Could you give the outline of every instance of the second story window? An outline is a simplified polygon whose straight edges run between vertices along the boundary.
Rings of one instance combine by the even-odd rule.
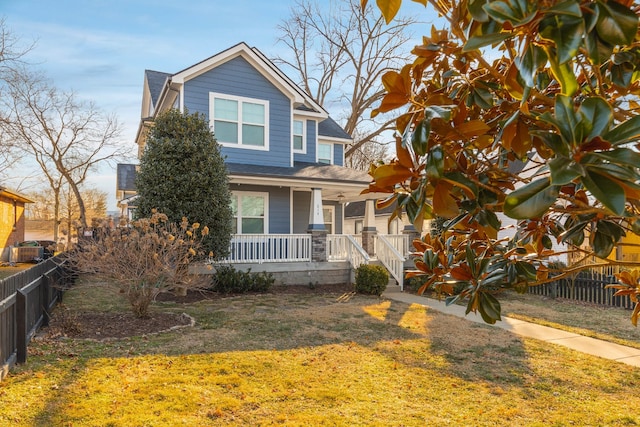
[[[333,164],[333,144],[325,143],[319,143],[317,149],[317,159],[318,163]]]
[[[293,120],[293,148],[294,152],[305,152],[305,141],[304,122],[300,120]]]
[[[268,149],[268,101],[210,93],[210,115],[214,133],[218,142],[223,145],[257,149]]]

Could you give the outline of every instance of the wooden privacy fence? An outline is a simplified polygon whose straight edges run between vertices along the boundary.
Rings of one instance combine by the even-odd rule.
[[[46,260],[32,267],[0,281],[0,379],[4,378],[13,364],[26,362],[28,343],[40,327],[48,325],[50,311],[62,297],[62,290],[71,284],[72,277],[64,267],[64,261],[59,257],[54,257]]]
[[[574,279],[567,278],[542,285],[529,287],[529,293],[539,295],[547,296],[553,298],[562,298],[585,302],[594,304],[632,309],[634,304],[629,297],[614,297],[615,290],[605,288],[607,284],[612,284],[617,282],[616,278],[612,275],[601,274],[597,272],[583,271],[578,274]]]

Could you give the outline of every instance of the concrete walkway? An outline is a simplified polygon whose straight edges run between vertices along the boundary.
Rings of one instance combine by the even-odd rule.
[[[635,366],[640,368],[640,349],[633,348],[592,338],[569,332],[506,317],[502,317],[502,320],[491,326],[497,327],[522,336],[536,339],[564,346],[581,352]],[[470,313],[465,316],[465,307],[457,305],[446,306],[444,302],[421,296],[400,292],[399,287],[390,287],[383,293],[383,297],[409,304],[417,304],[448,314],[464,318],[477,323],[485,323],[479,314]]]

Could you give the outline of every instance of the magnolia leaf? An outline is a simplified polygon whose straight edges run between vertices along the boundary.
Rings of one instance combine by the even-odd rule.
[[[638,167],[640,164],[640,153],[631,149],[623,147],[608,151],[594,152],[589,154],[589,157],[585,156],[582,158],[585,160],[592,158],[597,158],[616,164],[627,165],[633,167]]]
[[[515,219],[526,219],[541,217],[547,210],[558,198],[560,185],[551,185],[550,178],[541,178],[526,185],[512,192],[505,198],[504,207],[504,213],[508,216]]]
[[[495,324],[497,320],[501,320],[501,307],[499,301],[492,295],[486,292],[478,292],[478,303],[477,308],[480,313],[482,318],[486,323],[491,324]]]
[[[555,124],[558,128],[565,141],[572,145],[573,145],[581,141],[576,134],[580,118],[574,111],[572,98],[561,95],[557,95],[555,103]]]
[[[438,216],[449,219],[454,217],[460,213],[456,199],[451,194],[452,185],[449,183],[441,180],[436,186],[432,200],[434,212]]]
[[[465,139],[471,139],[478,136],[486,134],[491,128],[482,120],[469,120],[471,121],[464,122],[458,125],[455,129],[457,133],[462,135]]]
[[[558,59],[555,55],[555,50],[548,48],[547,53],[548,58],[551,68],[551,72],[556,80],[560,83],[563,95],[572,96],[574,95],[578,88],[578,82],[572,66],[571,61],[564,63],[560,63]]]
[[[601,97],[590,97],[585,100],[579,108],[578,113],[582,115],[584,119],[588,120],[591,124],[591,130],[586,137],[589,140],[603,133],[608,130],[613,120],[613,111],[610,103]]]
[[[397,14],[401,5],[401,0],[376,0],[376,3],[386,21],[386,24],[389,24],[394,18]]]
[[[581,180],[586,189],[604,206],[616,215],[621,215],[624,213],[626,197],[625,196],[624,189],[615,181],[604,175],[594,172],[593,169],[587,169],[587,173],[581,177]]]
[[[397,163],[392,163],[390,164],[377,166],[372,172],[373,179],[378,187],[385,188],[392,187],[399,183],[401,183],[412,176],[413,174],[411,170]]]
[[[463,52],[468,52],[479,49],[483,47],[496,44],[504,41],[512,36],[512,33],[494,33],[492,34],[485,34],[478,36],[474,36],[469,39],[465,44],[463,48]]]
[[[592,247],[594,251],[595,256],[602,258],[607,258],[612,251],[615,245],[614,239],[610,236],[603,233],[598,230],[594,234],[592,242]]]
[[[627,45],[632,43],[636,34],[638,26],[638,16],[630,9],[614,1],[609,2],[598,2],[596,6],[598,11],[598,19],[596,25],[596,29],[600,38],[612,45]]]
[[[502,24],[508,22],[515,27],[528,24],[535,16],[536,12],[528,12],[528,3],[530,2],[519,0],[506,1],[491,1],[484,6],[484,9],[488,15],[496,21]]]
[[[469,13],[472,15],[473,19],[479,22],[487,22],[489,19],[488,15],[483,7],[487,2],[489,0],[469,0],[468,7]]]
[[[640,115],[636,115],[620,124],[602,136],[604,139],[615,145],[618,145],[630,142],[639,138],[640,136]]]
[[[559,156],[551,160],[548,164],[551,174],[551,183],[554,185],[565,185],[570,183],[575,179],[581,176],[585,173],[584,168],[579,164],[568,158]]]
[[[525,84],[530,87],[535,87],[535,80],[534,78],[537,72],[547,61],[547,55],[543,49],[531,43],[529,43],[523,54],[516,58],[515,63]]]
[[[582,18],[582,14],[579,2],[575,0],[567,0],[552,7],[547,9],[547,13],[559,14],[566,15],[578,18]]]
[[[512,63],[509,67],[504,81],[505,87],[509,93],[514,99],[518,100],[522,100],[524,92],[523,87],[519,80],[519,72],[515,63]]]
[[[558,62],[563,65],[575,56],[582,42],[584,32],[584,22],[581,16],[577,17],[549,12],[545,16],[540,23],[540,36],[544,39],[554,41],[558,55]]]
[[[402,138],[398,136],[394,139],[396,139],[396,153],[399,163],[403,166],[407,168],[413,168],[413,159],[408,149],[403,145]]]
[[[423,119],[415,128],[411,138],[411,142],[415,155],[423,156],[427,153],[428,141],[431,128],[430,119]]]
[[[426,167],[426,172],[427,176],[431,179],[440,179],[443,173],[444,169],[444,152],[441,146],[437,146],[428,152]]]
[[[459,172],[449,172],[451,173],[446,173],[442,179],[446,180],[456,186],[460,187],[465,193],[469,199],[473,199],[477,198],[478,193],[478,189],[477,185],[463,174]]]

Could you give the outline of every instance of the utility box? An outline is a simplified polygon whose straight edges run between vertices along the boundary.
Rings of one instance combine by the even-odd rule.
[[[9,263],[16,263],[35,262],[43,259],[44,253],[44,247],[40,246],[10,246],[9,257]]]

